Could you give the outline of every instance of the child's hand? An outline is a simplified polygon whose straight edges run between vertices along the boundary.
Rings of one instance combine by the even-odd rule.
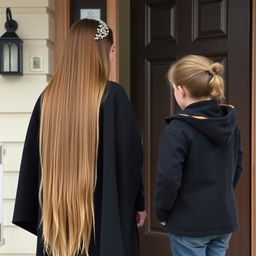
[[[168,224],[165,222],[160,222],[162,226],[166,226]]]
[[[141,211],[143,212],[137,212],[136,221],[137,219],[137,227],[139,228],[143,227],[145,221],[147,216],[147,212],[145,211]]]

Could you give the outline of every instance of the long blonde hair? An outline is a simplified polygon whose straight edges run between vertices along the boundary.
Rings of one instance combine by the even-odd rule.
[[[95,229],[94,198],[94,192],[96,184],[99,135],[99,113],[101,103],[109,76],[110,70],[109,52],[113,43],[112,30],[105,39],[96,41],[94,38],[98,28],[99,22],[94,20],[83,19],[73,25],[67,37],[61,62],[53,78],[43,93],[41,104],[40,141],[40,151],[42,174],[40,186],[40,201],[42,212],[41,224],[45,251],[53,256],[74,256],[81,251],[88,256],[90,243]]]
[[[209,97],[215,98],[219,100],[224,99],[224,81],[221,75],[223,73],[224,69],[223,65],[217,62],[214,62],[210,59],[203,56],[197,55],[189,55],[180,59],[172,65],[168,72],[168,76],[169,82],[177,86],[180,85],[184,86],[188,89],[190,93],[193,98]]]

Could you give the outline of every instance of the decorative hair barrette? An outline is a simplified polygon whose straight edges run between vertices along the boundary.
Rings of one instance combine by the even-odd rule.
[[[101,40],[105,38],[109,35],[109,28],[108,26],[104,21],[100,20],[99,23],[97,30],[97,32],[94,39],[97,40]]]

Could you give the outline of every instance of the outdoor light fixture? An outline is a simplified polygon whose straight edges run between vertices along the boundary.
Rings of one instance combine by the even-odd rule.
[[[6,12],[6,20],[5,27],[6,31],[0,38],[0,74],[3,75],[22,75],[22,70],[23,54],[22,49],[23,41],[19,38],[15,32],[17,30],[18,26],[17,22],[16,21],[12,19],[11,9],[7,7]]]

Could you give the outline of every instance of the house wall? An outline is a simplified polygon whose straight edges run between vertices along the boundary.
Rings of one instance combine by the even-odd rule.
[[[0,246],[0,256],[35,255],[36,237],[25,231],[15,226],[11,223],[15,199],[21,155],[27,128],[31,113],[36,100],[47,84],[53,73],[54,61],[53,47],[54,45],[54,0],[0,0],[0,35],[4,34],[5,13],[6,7],[10,7],[12,12],[13,19],[17,21],[19,26],[17,33],[24,42],[23,56],[23,68],[24,76],[18,76],[8,77],[0,76],[0,142],[3,142],[5,153],[3,159],[4,167],[3,184],[4,182],[3,205],[3,236],[5,240],[4,245]],[[42,55],[44,66],[43,71],[37,72],[30,71],[30,58],[35,55]]]

